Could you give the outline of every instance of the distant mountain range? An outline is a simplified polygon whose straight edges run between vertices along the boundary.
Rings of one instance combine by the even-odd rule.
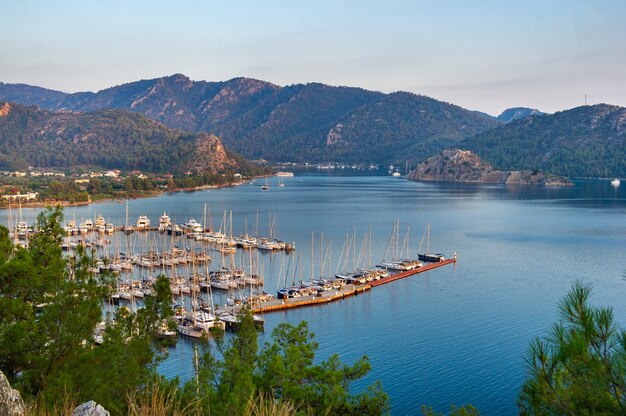
[[[218,137],[205,133],[187,133],[171,129],[142,115],[120,110],[105,110],[83,113],[56,113],[0,101],[0,169],[22,169],[30,165],[38,167],[70,167],[80,165],[87,165],[130,170],[136,169],[159,172],[183,172],[189,170],[200,172],[210,171],[214,173],[245,168],[247,164],[242,158],[226,152]]]
[[[423,96],[404,92],[386,94],[357,88],[335,87],[317,83],[291,85],[282,87],[263,81],[246,78],[237,78],[221,82],[192,81],[183,75],[134,82],[106,89],[96,93],[84,92],[70,94],[22,84],[0,84],[0,99],[40,107],[49,111],[66,112],[97,112],[106,109],[118,109],[120,118],[123,110],[142,114],[171,128],[194,132],[208,132],[219,136],[226,147],[250,159],[265,159],[272,162],[292,161],[297,162],[393,163],[418,162],[449,148],[456,147],[472,150],[497,169],[506,170],[538,169],[555,174],[574,176],[626,176],[624,150],[624,108],[604,105],[587,106],[552,114],[545,114],[533,109],[519,107],[505,110],[498,118]]]
[[[438,151],[469,136],[495,127],[500,123],[492,117],[423,96],[407,93],[384,94],[358,88],[336,87],[315,83],[292,85],[283,88],[267,82],[245,78],[237,78],[223,82],[192,81],[183,75],[178,74],[168,77],[139,81],[94,92],[68,94],[21,84],[0,84],[0,99],[39,107],[53,111],[93,111],[110,108],[123,109],[143,114],[172,128],[190,131],[207,131],[217,134],[227,147],[251,159],[261,158],[273,161],[306,161],[385,162],[405,159],[409,153],[421,158]]]

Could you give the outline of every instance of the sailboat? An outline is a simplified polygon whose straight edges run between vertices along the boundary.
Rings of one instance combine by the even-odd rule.
[[[269,190],[269,184],[268,186],[267,176],[265,179],[265,185],[264,183],[261,187],[262,190]]]
[[[419,246],[418,251],[418,258],[423,261],[432,262],[438,262],[446,260],[443,254],[431,254],[429,248],[430,227],[430,223],[428,223],[426,229]],[[425,236],[427,241],[426,252],[420,255],[421,248],[423,244]]]
[[[405,250],[408,254],[409,240],[408,242],[409,236],[408,228],[403,244],[402,249],[399,248],[399,221],[392,226],[392,234],[383,257],[383,261],[376,266],[390,270],[407,271],[424,266],[419,260],[403,259],[401,257]],[[392,260],[387,262],[386,258],[390,247],[392,250]]]
[[[282,177],[279,177],[279,181],[278,186],[280,187],[284,187],[285,185],[283,181]]]

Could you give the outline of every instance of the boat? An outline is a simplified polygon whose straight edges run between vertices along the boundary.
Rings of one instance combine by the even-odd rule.
[[[393,172],[391,176],[395,177],[399,177],[402,176],[400,172],[396,171],[394,172]]]
[[[180,324],[179,324],[177,328],[179,333],[186,336],[194,338],[201,338],[206,332],[207,331],[196,329],[193,324],[193,323],[188,322],[184,322]]]
[[[191,218],[182,227],[183,232],[188,233],[200,233],[204,231],[202,225],[199,223],[193,218]]]
[[[276,176],[281,177],[292,177],[294,176],[293,172],[288,172],[278,171],[280,172],[276,172]]]
[[[620,183],[620,179],[616,178],[611,181],[611,185],[615,187],[619,187]]]
[[[93,230],[94,226],[94,224],[92,220],[91,219],[87,219],[81,224],[81,228],[85,228],[89,231]]]
[[[146,230],[150,225],[150,221],[148,217],[144,215],[140,215],[136,223],[136,230]]]
[[[171,224],[167,227],[167,231],[168,235],[180,236],[183,233],[181,227],[176,224]]]
[[[282,179],[282,178],[283,177],[279,178],[279,181],[278,186],[280,187],[284,187],[285,185]]]
[[[19,221],[16,226],[16,235],[20,238],[26,238],[28,234],[29,230],[29,229],[28,225],[26,221]]]
[[[171,220],[169,216],[167,215],[165,211],[164,211],[162,216],[160,217],[158,231],[161,232],[165,232],[171,224]]]
[[[423,261],[430,262],[440,262],[446,260],[444,255],[439,253],[435,254],[431,254],[429,250],[430,223],[429,222],[426,228],[425,233],[422,238],[422,240],[418,249],[418,258]],[[426,253],[420,254],[421,248],[423,244],[425,235],[427,239]]]

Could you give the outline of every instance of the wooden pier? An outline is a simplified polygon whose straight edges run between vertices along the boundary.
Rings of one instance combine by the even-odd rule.
[[[316,296],[306,296],[299,298],[278,299],[267,302],[262,305],[258,305],[252,308],[254,313],[264,313],[315,305],[324,304],[339,300],[365,292],[371,288],[370,284],[360,285],[354,285],[350,284],[345,286],[341,289],[334,289],[325,291]]]
[[[385,278],[382,278],[376,281],[371,282],[368,284],[372,287],[379,286],[388,283],[413,275],[431,270],[452,263],[456,263],[456,255],[453,259],[449,259],[434,263],[430,263],[424,266],[414,269],[391,275]]]
[[[315,296],[305,296],[298,298],[277,299],[266,302],[260,305],[256,305],[251,309],[255,313],[267,313],[308,306],[325,304],[363,293],[381,285],[431,270],[450,264],[456,264],[456,255],[453,259],[449,259],[430,264],[411,270],[391,275],[387,277],[361,285],[348,284],[341,289],[333,289],[324,291]],[[239,305],[234,307],[226,307],[225,310],[231,313],[236,313],[240,309]]]

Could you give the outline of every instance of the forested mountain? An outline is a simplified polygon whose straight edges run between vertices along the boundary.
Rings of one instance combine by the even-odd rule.
[[[142,115],[122,110],[105,110],[83,113],[56,113],[6,102],[0,102],[0,169],[21,169],[27,166],[44,167],[70,167],[80,165],[88,165],[129,170],[136,169],[158,172],[183,172],[187,170],[219,172],[230,169],[245,168],[245,164],[240,157],[227,153],[216,136],[205,133],[187,133],[171,129]]]
[[[351,163],[421,161],[447,148],[458,147],[472,150],[499,169],[510,170],[538,169],[555,174],[574,176],[626,176],[624,148],[624,108],[605,105],[580,107],[554,114],[544,114],[536,110],[519,107],[506,110],[497,119],[423,96],[402,92],[387,94],[357,88],[335,87],[317,83],[300,84],[281,87],[267,82],[246,78],[237,78],[222,82],[192,81],[183,75],[178,75],[129,83],[93,93],[67,94],[21,84],[0,84],[0,99],[8,99],[54,111],[91,112],[103,109],[123,109],[142,114],[171,128],[217,134],[228,148],[252,159],[264,158],[270,161],[338,161]],[[146,165],[156,167],[167,163],[165,158],[159,158],[160,162],[146,161]],[[95,114],[116,114],[124,120],[132,116],[119,112]],[[55,115],[57,119],[78,115]],[[119,155],[123,159],[131,156]]]
[[[513,107],[515,108],[510,108],[503,111],[497,118],[500,121],[506,123],[523,118],[532,115],[541,115],[546,114],[536,109],[527,108],[523,107]]]
[[[266,82],[247,78],[237,78],[222,82],[193,81],[182,75],[177,75],[151,80],[144,80],[106,89],[96,93],[80,93],[68,94],[22,85],[0,84],[0,99],[8,99],[28,105],[36,105],[49,110],[91,111],[108,108],[119,108],[141,113],[170,127],[192,131],[206,131],[218,134],[229,148],[249,158],[263,158],[273,161],[305,161],[386,162],[416,158],[407,152],[415,152],[420,159],[457,143],[465,137],[497,126],[500,122],[489,116],[426,97],[408,93],[383,94],[358,88],[336,87],[315,83],[294,85],[282,87]]]
[[[538,169],[555,174],[573,177],[626,177],[626,108],[603,104],[579,107],[549,115],[532,115],[506,124],[493,130],[481,133],[464,141],[460,146],[473,151],[500,169]]]

